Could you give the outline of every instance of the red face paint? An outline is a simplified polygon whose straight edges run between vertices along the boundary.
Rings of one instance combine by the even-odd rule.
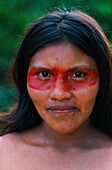
[[[85,87],[90,86],[92,86],[96,84],[98,75],[96,71],[97,70],[91,69],[78,69],[70,70],[66,72],[59,70],[55,68],[49,71],[50,70],[38,68],[36,69],[32,69],[28,74],[28,83],[31,88],[38,90],[44,90],[53,89],[57,87],[61,87],[62,89],[66,91],[73,90],[78,90]]]

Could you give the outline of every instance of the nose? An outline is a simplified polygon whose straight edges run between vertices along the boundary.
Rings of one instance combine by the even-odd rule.
[[[66,88],[66,84],[67,83],[63,82],[63,80],[62,80],[55,82],[55,84],[53,88],[52,88],[50,93],[50,97],[52,100],[56,100],[60,101],[64,100],[68,100],[72,98],[72,92],[68,89]]]

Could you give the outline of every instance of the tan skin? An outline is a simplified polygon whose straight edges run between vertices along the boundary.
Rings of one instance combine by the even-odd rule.
[[[28,92],[34,104],[40,115],[43,119],[43,123],[36,127],[21,133],[14,133],[3,136],[0,140],[0,158],[1,162],[0,169],[3,170],[25,170],[23,169],[32,170],[76,170],[112,170],[112,145],[111,138],[101,132],[93,127],[89,121],[89,117],[91,113],[95,103],[99,87],[99,80],[98,71],[95,62],[88,56],[82,51],[78,48],[73,46],[69,43],[61,43],[59,44],[49,45],[43,48],[34,55],[31,61],[28,72],[28,78],[27,84]],[[31,86],[32,80],[34,81],[29,75],[32,71],[32,69],[36,71],[35,78],[41,82],[45,86]],[[93,78],[96,81],[91,81],[92,72],[88,71],[86,74],[82,72],[82,70],[94,70],[94,74]],[[38,68],[42,67],[42,70],[38,72]],[[65,80],[68,85],[69,86],[65,86]],[[47,86],[45,83],[51,84]],[[79,84],[83,82],[83,86]],[[45,72],[47,67],[47,74]],[[70,72],[71,68],[76,68],[71,70]],[[57,73],[56,71],[60,71]],[[55,81],[55,85],[53,84]],[[75,108],[73,107],[75,104]]]

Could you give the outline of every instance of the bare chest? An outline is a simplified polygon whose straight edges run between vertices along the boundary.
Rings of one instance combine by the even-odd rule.
[[[1,170],[10,170],[8,169],[15,170],[41,170],[112,170],[112,152],[111,154],[110,150],[103,150],[101,149],[89,151],[85,150],[80,151],[75,149],[67,151],[62,151],[60,152],[59,150],[48,148],[47,149],[43,148],[33,148],[28,149],[26,148],[22,149],[18,148],[13,148],[6,151],[8,152],[3,155],[3,157],[1,166]]]

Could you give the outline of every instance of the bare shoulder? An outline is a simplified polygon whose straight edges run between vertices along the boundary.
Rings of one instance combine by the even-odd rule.
[[[4,135],[0,137],[0,149],[2,149],[7,146],[13,142],[13,135],[11,134],[6,134],[8,135]]]
[[[21,132],[11,132],[13,133],[4,134],[6,135],[2,136],[2,141],[5,141],[5,143],[13,143],[14,141],[14,143],[19,141],[20,142],[22,134]]]
[[[101,157],[99,158],[103,158],[101,159],[102,161],[102,167],[106,167],[106,169],[111,170],[112,168],[112,138],[108,137],[106,139],[105,138],[103,142],[102,140],[102,142],[104,146],[102,148],[100,153],[96,153]]]
[[[19,154],[19,149],[20,151],[21,152],[20,148],[21,150],[21,144],[22,144],[21,140],[20,135],[17,134],[19,133],[11,133],[0,137],[0,163],[1,161],[0,165],[0,169],[2,170],[2,169],[4,170],[4,168],[7,169],[13,169],[12,166],[13,168],[14,164],[16,165],[16,163],[15,162],[18,160],[14,161],[17,156],[21,154]],[[12,168],[9,168],[10,167]]]
[[[96,145],[96,153],[95,151],[96,155],[102,155],[103,161],[109,163],[109,166],[110,164],[112,169],[112,162],[111,164],[112,160],[112,137],[106,134],[102,133],[98,135],[100,136],[99,137],[97,136],[96,142],[95,147]]]
[[[8,134],[7,134],[3,136],[0,137],[0,160],[2,160],[2,162],[7,161],[5,160],[9,159],[9,156],[10,158],[12,154],[17,153],[17,149],[19,145],[21,148],[21,141],[19,135],[18,135],[15,133],[10,133]]]
[[[12,135],[8,134],[9,135],[0,136],[0,158],[2,165],[5,159],[6,160],[8,156],[9,151],[10,153],[12,152],[10,152],[12,147],[11,148],[12,144],[11,145],[12,141],[11,138],[12,140]]]
[[[14,145],[15,147],[18,143],[19,141],[20,143],[20,138],[18,137],[19,136],[14,133],[9,133],[11,134],[7,134],[5,135],[0,137],[0,153],[1,153],[5,152],[3,153],[10,151],[15,148]]]
[[[104,149],[106,153],[107,151],[107,154],[110,154],[110,158],[112,159],[112,137],[107,136],[106,140],[105,138],[103,142],[104,144],[105,142]]]

